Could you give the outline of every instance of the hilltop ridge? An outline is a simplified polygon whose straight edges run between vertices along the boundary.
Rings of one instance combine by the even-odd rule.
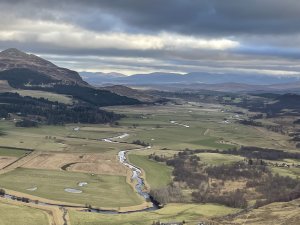
[[[86,82],[84,82],[78,73],[74,71],[64,68],[59,67],[52,63],[44,59],[33,54],[28,54],[19,50],[15,48],[10,48],[0,52],[0,71],[5,71],[15,69],[26,69],[43,74],[52,79],[74,84],[75,83],[81,85],[86,85]]]

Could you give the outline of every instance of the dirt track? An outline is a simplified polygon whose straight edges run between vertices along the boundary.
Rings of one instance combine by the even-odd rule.
[[[44,212],[47,216],[49,221],[49,225],[70,225],[70,222],[68,214],[66,210],[67,209],[57,207],[55,206],[43,206],[35,204],[9,200],[7,199],[0,198],[0,202],[7,204],[19,206],[26,206],[31,208],[38,209]]]

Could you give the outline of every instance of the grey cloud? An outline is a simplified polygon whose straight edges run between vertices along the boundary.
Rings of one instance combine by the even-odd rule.
[[[96,30],[125,30],[135,32],[147,32],[170,31],[186,34],[207,35],[233,35],[249,33],[260,34],[297,33],[300,31],[300,2],[296,0],[191,0],[153,0],[149,1],[145,0],[91,0],[87,1],[77,0],[29,0],[25,1],[15,0],[0,1],[5,6],[17,14],[26,16],[32,18],[41,18],[45,19],[71,22],[89,29]]]
[[[0,31],[8,27],[13,30],[18,24],[19,20],[26,19],[34,21],[48,21],[58,24],[66,24],[82,28],[82,31],[89,30],[96,33],[121,32],[128,34],[156,34],[161,32],[176,33],[188,36],[216,38],[230,38],[241,43],[238,48],[224,50],[164,49],[151,49],[143,50],[108,48],[94,48],[58,46],[54,43],[43,43],[33,39],[22,41],[11,40],[0,41],[0,48],[16,47],[22,50],[44,55],[50,54],[62,56],[53,60],[57,62],[75,68],[96,68],[100,65],[107,68],[112,68],[142,70],[169,70],[188,71],[222,69],[230,68],[284,70],[289,71],[300,70],[297,64],[300,57],[300,0],[150,0],[61,0],[0,0],[0,12],[2,17],[0,23]],[[120,60],[121,57],[151,59],[156,60],[155,64],[132,60],[131,62]],[[86,55],[93,58],[85,59]],[[73,58],[72,62],[67,58]],[[76,66],[73,62],[77,62]]]

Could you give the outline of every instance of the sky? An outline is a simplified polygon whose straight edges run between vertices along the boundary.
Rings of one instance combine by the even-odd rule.
[[[294,0],[85,0],[0,0],[0,50],[14,47],[24,51],[39,55],[61,66],[80,71],[120,72],[129,75],[136,73],[167,72],[187,73],[192,72],[253,74],[263,74],[279,76],[300,76],[300,0]]]

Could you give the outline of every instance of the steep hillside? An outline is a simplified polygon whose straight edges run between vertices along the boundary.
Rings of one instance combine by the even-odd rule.
[[[243,214],[240,214],[235,217],[230,218],[226,217],[220,220],[220,224],[227,225],[272,225],[276,224],[280,225],[291,224],[299,224],[300,216],[299,212],[300,208],[300,199],[289,202],[275,203],[270,204]]]
[[[44,75],[51,79],[61,81],[67,83],[85,85],[86,83],[82,79],[77,72],[64,68],[59,67],[50,62],[35,55],[31,54],[27,54],[14,48],[11,48],[4,51],[0,52],[0,71],[8,71],[14,69],[27,69]]]

